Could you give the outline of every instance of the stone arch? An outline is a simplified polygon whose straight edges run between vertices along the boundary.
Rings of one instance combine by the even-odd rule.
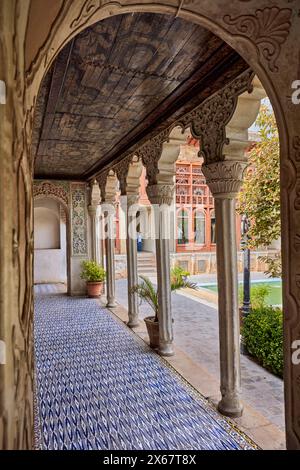
[[[288,143],[288,123],[286,118],[288,113],[288,103],[282,101],[282,79],[276,80],[274,74],[278,73],[278,66],[282,45],[288,40],[293,41],[290,31],[290,20],[292,13],[296,16],[296,8],[279,8],[275,6],[270,8],[267,1],[265,7],[257,1],[246,7],[244,2],[234,8],[220,0],[212,6],[212,2],[189,2],[185,5],[176,1],[171,2],[147,3],[138,3],[131,5],[125,0],[119,3],[95,4],[78,0],[71,5],[68,12],[63,8],[60,16],[54,27],[56,35],[48,39],[41,48],[37,57],[27,75],[27,83],[36,81],[36,90],[31,96],[31,103],[36,95],[38,86],[43,74],[47,70],[58,53],[69,40],[85,28],[111,15],[132,12],[144,12],[169,13],[199,24],[205,27],[220,37],[238,52],[249,63],[260,79],[271,101],[277,121],[279,130],[282,167],[288,175],[283,181],[285,185],[282,200],[288,210],[289,201],[286,190],[291,188],[295,182],[295,172],[291,159],[290,148],[297,152],[297,137],[291,137]],[[290,279],[288,270],[288,277],[286,295],[287,305],[291,313],[286,319],[294,318],[293,323],[298,323],[297,304],[297,292],[294,279]],[[299,439],[296,435],[291,424],[291,440],[293,446],[299,446]],[[269,31],[269,40],[265,38],[265,28],[269,19],[271,19],[271,27]],[[223,13],[222,21],[215,20],[220,16],[215,14],[218,7]],[[286,246],[293,243],[292,239],[296,235],[295,230],[291,231],[295,234],[285,241]],[[45,54],[47,58],[42,65],[41,59]],[[276,32],[279,28],[280,38],[276,37]],[[296,60],[295,47],[291,46]],[[294,284],[293,293],[289,286]],[[292,223],[287,219],[287,225]],[[290,372],[290,362],[287,368]],[[290,338],[291,332],[286,335]],[[296,118],[291,116],[291,121]],[[286,350],[288,356],[290,351]],[[292,194],[292,204],[294,197]]]

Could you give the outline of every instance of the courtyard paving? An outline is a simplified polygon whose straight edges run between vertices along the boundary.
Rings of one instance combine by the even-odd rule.
[[[186,353],[192,360],[219,380],[219,352],[218,329],[218,313],[216,307],[202,300],[177,293],[172,293],[172,305],[174,320],[174,334],[176,346]],[[244,403],[249,405],[282,431],[284,430],[284,416],[283,381],[267,371],[248,357],[241,355],[242,399]],[[127,280],[121,279],[116,282],[116,298],[120,304],[127,308]],[[142,319],[149,314],[149,307],[143,303],[140,307],[140,315]],[[215,276],[201,276],[198,282],[210,282],[215,280]],[[256,279],[263,278],[263,275],[257,275]]]

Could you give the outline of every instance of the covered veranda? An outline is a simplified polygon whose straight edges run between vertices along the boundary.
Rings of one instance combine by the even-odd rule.
[[[299,363],[292,363],[291,356],[299,329],[297,266],[299,262],[297,212],[298,117],[294,103],[283,101],[282,94],[290,96],[291,63],[295,64],[300,42],[294,24],[298,8],[291,2],[270,6],[268,2],[237,2],[232,6],[220,0],[216,2],[170,2],[142,2],[137,6],[125,1],[116,5],[109,2],[64,2],[60,9],[53,6],[46,21],[53,20],[45,29],[49,32],[43,43],[41,30],[34,32],[33,24],[40,16],[40,9],[30,1],[22,13],[18,12],[18,2],[4,2],[3,17],[11,26],[16,15],[16,26],[2,29],[7,52],[16,44],[15,62],[11,63],[9,54],[3,54],[4,71],[0,77],[8,91],[6,105],[0,107],[6,127],[3,140],[5,169],[3,182],[8,189],[1,197],[1,215],[5,222],[3,231],[1,333],[7,349],[5,364],[1,365],[3,376],[1,401],[3,448],[23,448],[32,446],[33,401],[32,308],[32,265],[33,243],[32,220],[32,195],[53,198],[65,207],[68,221],[68,295],[83,295],[84,287],[79,278],[80,261],[88,258],[107,263],[106,307],[115,309],[114,208],[116,194],[119,190],[126,204],[127,226],[128,327],[135,328],[139,323],[138,298],[131,288],[138,282],[135,230],[140,176],[144,166],[147,177],[147,194],[155,214],[155,237],[158,293],[159,297],[159,355],[168,357],[174,354],[170,283],[169,231],[169,211],[174,195],[175,164],[182,144],[188,134],[199,140],[204,163],[202,169],[215,201],[219,298],[220,383],[221,395],[217,411],[228,417],[239,417],[244,412],[240,397],[240,332],[237,291],[237,258],[235,236],[235,203],[247,164],[245,153],[248,143],[248,129],[255,120],[262,98],[268,94],[275,111],[280,132],[283,174],[282,181],[282,248],[284,267],[286,430],[288,448],[299,449],[299,398],[298,387]],[[163,366],[163,360],[132,338],[132,333],[104,311],[99,315],[84,306],[88,300],[37,295],[36,366],[39,387],[47,387],[41,359],[46,352],[53,356],[50,362],[55,378],[55,353],[61,356],[71,302],[77,302],[73,322],[80,321],[79,339],[86,343],[91,332],[82,321],[81,308],[91,316],[91,328],[99,322],[107,322],[95,336],[95,351],[102,357],[106,344],[97,340],[112,337],[115,329],[119,339],[124,337],[124,349],[110,350],[110,365],[117,365],[116,351],[122,352],[122,369],[133,347],[136,379],[140,381],[143,367],[136,366],[143,357],[173,389],[171,396],[182,393],[182,402],[193,399],[189,389]],[[227,422],[197,397],[194,402],[195,434],[203,428],[201,407],[205,409],[205,420],[213,420],[212,432],[223,433]],[[130,448],[141,444],[123,443],[121,430],[116,441],[91,443],[94,448]],[[59,430],[59,420],[53,418],[60,434],[66,436],[68,449],[72,444],[67,425]],[[42,315],[53,308],[60,313],[55,323]],[[112,412],[120,403],[109,402],[109,391],[105,412]],[[58,349],[53,351],[48,343],[57,334]],[[17,189],[14,218],[11,213],[12,194]],[[228,446],[244,446],[235,434]],[[196,434],[189,444],[193,449],[201,440]],[[124,378],[126,393],[136,389]],[[84,393],[89,393],[87,377],[82,380]],[[106,375],[103,369],[97,383],[104,384]],[[14,404],[8,397],[12,389],[16,391]],[[173,443],[164,441],[161,448],[172,448]],[[52,433],[50,449],[57,446]],[[11,34],[18,25],[17,41]],[[52,432],[51,410],[47,422]],[[268,24],[268,39],[262,39]],[[16,404],[21,396],[26,406]],[[147,393],[148,381],[140,392]],[[231,430],[227,429],[226,439],[230,439]],[[71,350],[65,350],[66,362]],[[167,413],[167,405],[163,402],[162,409]],[[61,384],[59,379],[54,395]]]

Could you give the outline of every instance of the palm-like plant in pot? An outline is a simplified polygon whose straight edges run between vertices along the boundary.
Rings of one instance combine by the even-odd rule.
[[[82,269],[81,274],[81,278],[86,281],[87,289],[88,296],[93,298],[98,297],[102,294],[103,290],[103,283],[106,277],[106,272],[102,266],[91,260],[85,260],[87,261],[82,261],[81,266]]]
[[[137,285],[133,287],[132,291],[137,293],[141,301],[145,301],[153,311],[154,315],[145,318],[144,320],[146,324],[150,342],[150,347],[156,349],[159,345],[159,329],[158,312],[159,308],[158,291],[156,287],[147,276],[140,276],[141,282]],[[189,273],[178,267],[176,267],[171,270],[171,285],[170,287],[172,292],[184,288],[197,289],[197,284],[191,282],[186,279]]]

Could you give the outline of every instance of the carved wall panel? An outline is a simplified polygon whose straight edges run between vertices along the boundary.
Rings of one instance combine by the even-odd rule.
[[[72,236],[72,256],[88,256],[87,235],[87,213],[86,206],[87,208],[86,195],[86,185],[84,184],[71,183],[71,214]]]

